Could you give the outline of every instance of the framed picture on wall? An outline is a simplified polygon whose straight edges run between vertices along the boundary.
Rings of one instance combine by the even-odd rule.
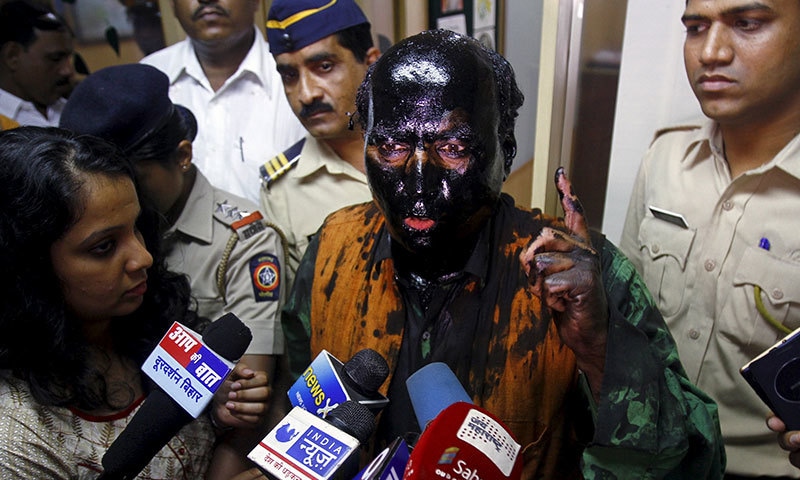
[[[472,36],[488,47],[502,53],[502,0],[429,0],[429,29],[441,28]]]

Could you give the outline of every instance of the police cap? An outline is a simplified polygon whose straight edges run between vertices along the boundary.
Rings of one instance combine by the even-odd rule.
[[[113,143],[125,151],[142,144],[152,134],[162,129],[176,114],[180,114],[189,129],[195,131],[188,134],[193,137],[196,131],[194,115],[186,108],[172,103],[169,97],[169,79],[165,74],[153,66],[135,63],[103,68],[91,74],[81,81],[71,94],[63,110],[60,120],[59,126],[77,133],[97,136]]]
[[[273,0],[268,15],[266,28],[270,51],[274,55],[300,50],[304,47],[333,34],[359,24],[368,23],[367,18],[354,0]]]

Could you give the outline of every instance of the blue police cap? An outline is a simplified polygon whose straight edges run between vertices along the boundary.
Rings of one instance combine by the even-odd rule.
[[[196,130],[194,116],[189,110],[181,106],[173,104],[169,97],[169,79],[165,74],[153,66],[135,63],[103,68],[87,76],[72,92],[62,112],[60,119],[59,126],[77,133],[97,136],[115,144],[126,152],[132,147],[139,145],[153,133],[163,128],[176,114],[180,114],[190,131],[188,135],[192,137]]]
[[[274,0],[270,8],[266,25],[266,29],[270,51],[274,55],[296,51],[321,39],[350,27],[368,22],[367,18],[354,0]]]

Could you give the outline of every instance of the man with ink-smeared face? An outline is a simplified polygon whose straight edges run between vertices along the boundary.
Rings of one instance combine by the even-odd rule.
[[[407,38],[390,48],[370,69],[357,94],[358,119],[365,133],[366,171],[374,201],[341,209],[329,216],[306,250],[282,318],[291,371],[298,377],[322,348],[345,360],[362,348],[372,348],[386,358],[392,374],[381,390],[392,400],[381,415],[374,446],[381,447],[401,435],[410,441],[424,426],[417,424],[404,381],[427,363],[444,362],[456,375],[472,399],[504,421],[522,445],[523,478],[637,478],[666,476],[671,472],[693,472],[692,478],[719,478],[722,472],[716,407],[684,379],[675,348],[661,318],[627,260],[610,242],[597,235],[590,235],[578,200],[561,168],[555,177],[565,213],[564,222],[515,205],[501,188],[515,154],[514,120],[522,100],[510,64],[469,37],[438,29]],[[584,425],[587,398],[577,382],[579,370],[598,409],[594,425]],[[574,434],[588,426],[595,436],[579,440]]]
[[[498,140],[499,113],[495,105],[495,85],[491,62],[460,49],[428,49],[423,53],[417,52],[415,44],[401,54],[403,61],[383,64],[372,73],[374,93],[366,136],[366,169],[374,198],[387,220],[387,226],[394,240],[414,256],[409,257],[424,270],[461,268],[467,254],[473,249],[477,234],[491,214],[499,198],[502,185],[514,154],[514,143],[504,152]],[[459,70],[472,72],[468,77],[460,75]],[[451,273],[447,271],[431,271],[433,275]],[[430,263],[434,257],[442,264],[436,266]]]

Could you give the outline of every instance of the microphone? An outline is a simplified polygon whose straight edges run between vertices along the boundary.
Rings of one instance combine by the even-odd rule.
[[[322,480],[327,480],[352,468],[349,459],[358,460],[358,455],[353,455],[360,445],[367,442],[375,427],[373,414],[367,407],[353,400],[347,400],[329,412],[324,420],[296,405],[258,445],[246,456],[260,467],[280,480],[295,480],[299,478]],[[352,473],[345,477],[352,478]]]
[[[361,349],[351,359],[344,363],[325,350],[320,353],[291,387],[288,392],[289,399],[292,406],[299,407],[323,418],[340,404],[348,400],[354,400],[370,409],[374,415],[387,405],[389,400],[377,391],[389,375],[389,368],[385,359],[373,349]]]
[[[356,476],[352,480],[399,480],[402,476],[409,458],[409,446],[402,437],[398,437],[386,448]]]
[[[522,458],[519,445],[511,432],[495,416],[484,409],[473,404],[454,374],[445,363],[436,362],[425,366],[409,377],[406,383],[411,401],[419,424],[424,429],[410,455],[403,475],[404,479],[450,478],[479,479],[520,479],[522,472]]]
[[[98,478],[104,480],[124,480],[134,478],[181,428],[199,416],[211,401],[214,394],[234,367],[234,363],[244,354],[252,339],[252,335],[248,327],[232,313],[227,313],[212,323],[204,330],[201,341],[197,333],[177,322],[172,325],[143,365],[142,370],[160,387],[151,392],[126,427],[110,446],[102,458],[103,473]]]

